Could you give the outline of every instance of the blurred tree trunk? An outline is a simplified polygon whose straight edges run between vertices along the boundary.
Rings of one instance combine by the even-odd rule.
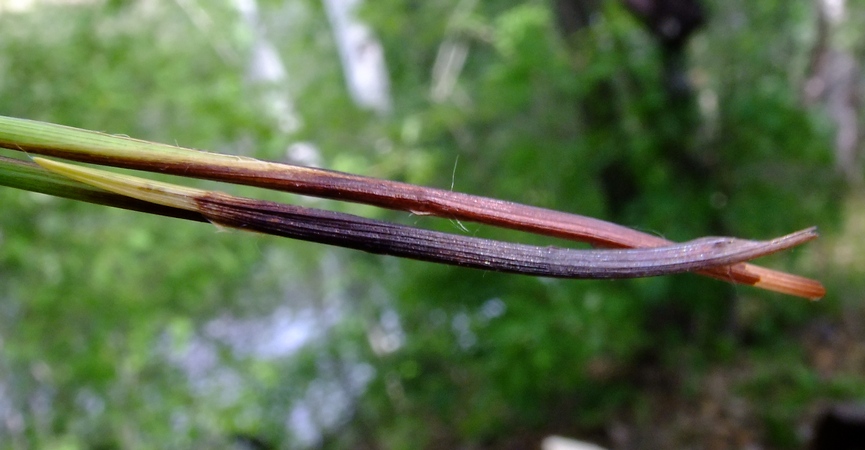
[[[384,58],[384,49],[369,27],[358,19],[356,12],[363,0],[325,0],[324,4],[332,27],[342,63],[347,85],[352,98],[359,107],[385,115],[391,109],[390,86],[388,73]]]
[[[617,102],[609,101],[617,96],[612,80],[604,80],[596,84],[592,91],[581,104],[577,105],[585,129],[604,129],[615,125],[620,119],[615,107]],[[635,176],[623,161],[613,161],[602,170],[601,178],[607,207],[614,217],[619,216],[624,206],[638,194]],[[599,4],[598,0],[555,0],[555,11],[557,15],[557,21],[566,40],[570,42],[577,37],[579,32],[589,27],[600,12],[598,10]]]
[[[599,4],[598,0],[555,0],[555,9],[559,25],[566,36],[572,36],[578,31],[590,25],[597,12]]]
[[[698,0],[623,0],[626,7],[643,22],[661,47],[664,66],[664,77],[666,91],[670,97],[689,96],[691,89],[687,74],[687,70],[684,53],[685,46],[692,34],[705,24],[706,16],[705,11]]]
[[[656,142],[657,155],[679,183],[682,189],[705,197],[707,206],[703,216],[704,220],[698,233],[727,234],[720,211],[709,207],[709,197],[723,185],[720,175],[712,167],[713,158],[694,149],[700,119],[695,97],[687,75],[688,70],[685,51],[688,39],[706,23],[706,14],[699,0],[622,0],[623,5],[644,25],[659,47],[663,85],[658,87],[664,91],[665,101],[642,118],[660,142]],[[578,105],[583,128],[589,130],[610,130],[602,141],[608,145],[602,150],[614,155],[599,174],[611,220],[632,224],[633,218],[626,215],[638,203],[648,201],[638,170],[642,169],[628,154],[629,144],[615,132],[624,120],[624,112],[616,109],[627,102],[617,100],[625,95],[612,79],[597,83],[592,92]],[[672,333],[689,337],[710,339],[719,332],[731,332],[734,327],[734,291],[728,286],[718,286],[714,293],[693,291],[688,281],[672,283],[665,299],[653,308],[646,321],[650,332],[664,334]],[[584,29],[588,29],[601,12],[597,0],[555,0],[555,9],[562,32],[568,40],[578,39]],[[684,219],[690,211],[677,211]],[[626,79],[635,75],[624,73]]]
[[[859,97],[861,70],[858,63],[853,55],[836,42],[835,36],[846,20],[845,1],[814,0],[817,34],[815,45],[812,51],[808,77],[804,89],[806,104],[823,104],[836,127],[835,142],[835,160],[838,171],[850,182],[862,182],[862,171],[860,157],[858,153],[860,134],[858,119],[861,107]]]

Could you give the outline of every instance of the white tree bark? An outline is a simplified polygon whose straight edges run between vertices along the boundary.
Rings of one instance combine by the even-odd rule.
[[[353,100],[359,107],[372,110],[380,114],[387,114],[391,108],[390,83],[382,46],[368,26],[358,20],[355,13],[362,0],[323,0],[332,28],[339,52],[348,89]]]
[[[251,52],[252,56],[247,69],[247,77],[251,83],[267,85],[271,87],[262,99],[268,112],[275,120],[280,131],[288,134],[296,131],[303,125],[286,88],[288,73],[284,63],[273,43],[266,36],[259,17],[258,5],[256,0],[233,0],[235,6],[254,35]]]

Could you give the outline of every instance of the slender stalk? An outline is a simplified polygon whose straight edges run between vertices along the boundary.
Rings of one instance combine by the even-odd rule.
[[[182,209],[168,207],[107,191],[46,170],[34,163],[26,161],[0,156],[0,186],[6,186],[39,193],[102,205],[159,215],[197,221],[208,221],[199,213]]]
[[[253,231],[389,255],[495,271],[551,277],[605,279],[642,277],[673,274],[743,261],[790,248],[816,238],[815,229],[808,229],[769,241],[753,241],[722,237],[704,238],[685,243],[653,248],[608,250],[581,250],[553,247],[539,247],[445,233],[364,218],[348,214],[233,196],[218,192],[190,188],[56,162],[42,158],[33,158],[36,163],[51,171],[111,192],[176,208],[197,212],[216,224],[248,231]]]
[[[588,217],[455,192],[319,169],[204,152],[57,125],[0,116],[0,147],[92,163],[223,181],[365,204],[486,224],[580,241],[611,248],[641,248],[669,245],[670,241],[618,225]],[[748,264],[701,269],[699,273],[720,279],[812,299],[821,298],[825,293],[824,287],[817,281]]]

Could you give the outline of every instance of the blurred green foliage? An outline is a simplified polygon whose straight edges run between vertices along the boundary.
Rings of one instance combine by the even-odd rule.
[[[0,189],[0,408],[19,421],[0,429],[1,448],[182,448],[227,446],[232,433],[254,433],[281,447],[299,446],[305,441],[285,426],[300,402],[312,403],[338,419],[317,421],[326,429],[318,444],[327,448],[441,448],[462,444],[489,449],[544,432],[578,433],[603,426],[613,414],[639,404],[644,388],[634,379],[642,361],[650,360],[670,377],[688,377],[688,366],[722,364],[742,345],[734,336],[748,335],[769,346],[825,308],[689,275],[615,283],[535,279],[396,260],[235,233],[214,233],[212,228]],[[0,13],[0,114],[48,121],[210,150],[283,160],[287,146],[309,141],[319,148],[325,167],[479,194],[604,218],[679,240],[719,233],[761,238],[816,224],[829,231],[837,221],[842,192],[831,171],[831,130],[817,112],[803,109],[797,93],[805,66],[810,10],[783,2],[713,1],[711,25],[695,38],[688,61],[695,97],[675,100],[664,91],[660,54],[650,37],[617,2],[604,2],[595,24],[564,40],[548,1],[485,1],[463,11],[460,1],[379,0],[366,3],[361,15],[381,39],[391,80],[394,112],[382,118],[351,105],[323,7],[312,0],[260,2],[263,30],[252,29],[228,3],[159,1],[44,6],[24,13]],[[207,323],[225,315],[261,317],[282,305],[325,313],[337,305],[336,320],[315,322],[316,339],[288,358],[263,358],[241,352],[207,334]],[[862,394],[861,382],[829,392],[809,384],[814,375],[794,362],[803,400],[760,387],[775,377],[759,373],[743,387],[758,403],[786,399],[766,409],[767,446],[796,446],[795,436],[772,434],[788,425],[811,396]],[[275,42],[289,74],[284,86],[258,86],[245,76],[257,32]],[[451,231],[540,243],[550,240],[507,231],[320,201],[300,200]],[[447,96],[432,99],[432,70],[443,41],[463,47],[469,55]],[[194,377],[177,361],[203,339],[219,347],[220,365]],[[266,107],[268,95],[290,95],[303,126],[283,133]],[[342,389],[345,408],[314,393]],[[772,267],[794,267],[796,255],[773,259]],[[349,388],[359,367],[369,373],[359,387]],[[677,361],[682,351],[699,355]],[[395,345],[375,347],[383,337]],[[262,193],[231,187],[250,196]]]

